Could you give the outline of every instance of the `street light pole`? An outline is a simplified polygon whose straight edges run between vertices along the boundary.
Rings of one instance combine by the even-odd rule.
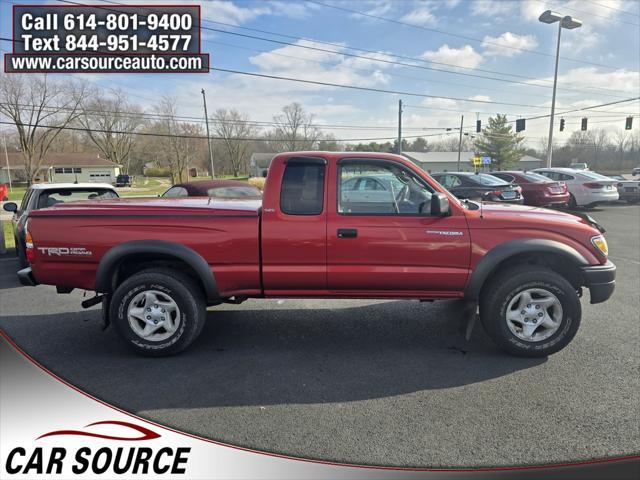
[[[211,141],[209,126],[209,122],[207,110],[206,98],[204,88],[201,91],[203,98],[204,108],[206,127],[208,147],[210,157],[211,177],[214,180],[214,165],[212,148]]]
[[[540,15],[539,20],[541,23],[552,24],[558,22],[558,30],[556,51],[554,77],[550,121],[546,164],[547,168],[550,168],[552,163],[552,145],[555,107],[557,80],[558,75],[559,55],[562,28],[571,29],[575,29],[582,26],[582,22],[569,16],[564,16],[550,10],[547,10]]]
[[[548,144],[546,164],[546,168],[551,168],[552,162],[552,146],[554,119],[555,110],[556,92],[558,71],[559,59],[559,55],[561,38],[562,24],[561,20],[558,24],[558,29],[554,76],[550,121],[548,140]]]

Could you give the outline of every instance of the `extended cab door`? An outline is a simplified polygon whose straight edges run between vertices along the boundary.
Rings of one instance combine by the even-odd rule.
[[[327,226],[327,273],[329,290],[338,294],[361,294],[365,296],[383,296],[401,292],[419,297],[440,296],[459,296],[465,285],[469,271],[470,241],[465,215],[456,205],[452,206],[451,216],[437,217],[428,215],[431,195],[434,190],[425,179],[403,163],[387,159],[345,158],[338,161],[337,169],[331,170],[329,208]],[[366,196],[352,190],[362,184],[361,178],[374,179],[376,188],[383,187],[385,191]]]
[[[325,158],[317,157],[294,156],[283,161],[275,158],[268,173],[267,186],[263,201],[262,226],[262,250],[263,288],[266,295],[316,295],[327,288],[326,267],[326,180],[327,162]]]

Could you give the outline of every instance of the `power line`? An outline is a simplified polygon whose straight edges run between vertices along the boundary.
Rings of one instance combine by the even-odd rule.
[[[391,52],[383,52],[366,49],[360,47],[348,46],[330,42],[304,37],[300,37],[273,32],[259,29],[235,25],[203,18],[203,22],[213,23],[231,28],[239,29],[292,39],[298,41],[304,41],[373,54],[378,55],[383,55],[412,61],[422,63],[446,66],[451,68],[488,73],[549,83],[548,88],[552,88],[552,82],[524,75],[517,74],[485,69],[468,67],[429,60],[399,54]],[[590,87],[586,86],[581,88],[597,91],[606,91],[615,92],[616,90],[599,87]],[[457,71],[434,69],[436,71],[453,74],[460,74]],[[584,92],[587,90],[582,90],[575,88],[567,88],[565,87],[561,89],[568,91]],[[301,49],[306,47],[296,44],[287,44]],[[233,34],[233,32],[215,30],[221,33]],[[111,3],[117,3],[109,0],[102,0],[100,1]],[[262,37],[255,37],[261,40],[271,41]],[[398,64],[402,66],[412,66],[418,68],[414,65]],[[492,79],[492,77],[487,77],[479,76],[482,78]],[[529,83],[521,82],[525,85],[533,85]],[[540,87],[545,87],[545,85],[534,85]],[[206,26],[201,28],[209,30]],[[341,52],[333,52],[339,54]]]
[[[551,6],[554,6],[559,9],[575,12],[589,16],[605,19],[609,21],[613,21],[640,27],[640,24],[631,22],[626,20],[622,19],[611,18],[607,16],[595,13],[577,9],[563,5],[559,5],[550,3]]]
[[[355,71],[370,72],[370,69],[342,65],[338,65],[328,62],[326,62],[283,54],[272,51],[258,49],[232,44],[210,40],[204,40],[205,43],[222,45],[223,46],[267,54],[285,58],[290,58],[322,65],[328,65],[342,69],[342,68]],[[445,81],[429,79],[428,83],[439,83],[448,85],[474,89],[474,91],[481,90],[492,91],[504,93],[504,90],[474,85],[463,84]],[[385,75],[401,78],[404,78],[424,82],[426,78],[421,78],[417,77],[388,72],[384,72]],[[524,93],[525,96],[529,96],[543,98],[548,98],[544,95]],[[524,82],[514,82],[535,87],[547,87],[543,85],[528,84]],[[602,93],[597,92],[600,95],[615,97],[619,97],[619,94],[615,95]]]
[[[551,85],[544,85],[481,75],[471,74],[453,70],[440,69],[419,65],[379,58],[359,55],[347,52],[330,50],[312,46],[282,41],[209,27],[201,26],[201,29],[229,35],[273,43],[281,45],[339,55],[347,57],[369,60],[374,62],[432,71],[448,74],[479,78],[507,83],[519,84],[531,87],[552,88]],[[453,67],[524,78],[539,82],[548,82],[536,78],[481,69],[475,69],[437,62],[432,62],[412,57],[405,57],[398,55],[346,46],[329,42],[290,36],[246,27],[242,27],[206,19],[201,19],[208,22],[223,25],[233,28],[239,28],[256,31],[272,35],[277,35],[320,44],[325,44],[340,48],[363,51],[377,55],[382,55],[400,58],[406,58],[414,62],[438,64]],[[583,87],[605,96],[620,97],[619,91],[598,87]],[[560,90],[586,93],[588,91],[575,88],[559,87]],[[79,5],[85,5],[71,0],[57,0],[58,2]],[[106,3],[123,6],[124,4],[109,0],[100,0]],[[617,92],[613,94],[601,93],[604,91]],[[205,44],[210,40],[203,40]],[[355,67],[345,67],[353,69]],[[307,61],[311,60],[301,59]]]
[[[309,3],[316,4],[328,8],[334,9],[375,19],[414,28],[422,30],[463,39],[480,43],[486,45],[490,45],[513,50],[525,52],[548,57],[554,57],[554,55],[547,53],[534,50],[525,49],[492,42],[487,42],[482,39],[449,32],[442,30],[431,28],[416,24],[405,22],[347,8],[336,5],[327,4],[316,0],[305,0]],[[559,57],[565,60],[584,64],[588,64],[611,69],[619,69],[619,67],[612,66],[566,57]]]
[[[366,91],[399,95],[427,98],[444,99],[465,102],[500,105],[511,106],[516,106],[532,108],[548,108],[540,105],[523,104],[473,99],[467,99],[456,97],[441,96],[393,90],[378,88],[339,84],[331,82],[326,82],[311,80],[307,80],[276,75],[272,75],[254,72],[247,72],[238,70],[210,67],[210,70],[256,77],[297,82],[322,86],[329,86],[355,90]]]
[[[622,13],[628,14],[633,16],[640,17],[640,14],[635,13],[625,10],[614,7],[609,6],[592,0],[587,0],[589,1],[589,3],[605,8]]]
[[[611,102],[579,108],[558,112],[554,115],[561,115],[574,112],[590,110],[607,106],[615,105],[640,100],[640,97],[636,97],[627,99]],[[551,114],[545,114],[532,117],[525,118],[525,120],[532,120],[544,118],[548,118]],[[410,108],[425,109],[429,109],[429,107],[416,105],[405,105],[405,107]],[[506,122],[509,123],[513,123],[516,121],[514,120]],[[475,128],[475,126],[470,127],[464,127],[467,128]],[[547,107],[541,107],[544,108],[549,108]]]
[[[25,127],[36,127],[45,129],[62,130],[77,131],[97,133],[106,133],[120,135],[129,135],[146,136],[174,138],[197,139],[205,140],[209,138],[213,140],[223,140],[227,139],[242,141],[284,142],[293,142],[298,143],[309,142],[309,139],[293,139],[289,138],[285,139],[257,137],[233,137],[229,138],[217,136],[192,135],[174,134],[147,132],[98,129],[66,126],[43,125],[28,123],[20,123]],[[396,140],[396,135],[387,137],[365,138],[345,138],[341,139],[331,138],[317,139],[316,141],[344,142],[363,141]],[[403,138],[420,138],[437,136],[448,134],[445,132],[441,133],[409,136]],[[0,121],[0,124],[9,125],[15,125],[15,122],[5,121]]]
[[[131,118],[144,117],[153,120],[160,120],[165,119],[176,120],[180,120],[193,123],[205,123],[203,117],[174,115],[148,112],[130,112],[119,110],[107,110],[85,109],[83,107],[82,112],[92,114],[96,116],[107,114],[124,118]],[[360,125],[338,124],[319,124],[313,123],[310,125],[317,128],[338,129],[361,130],[395,130],[398,125]],[[232,120],[222,120],[213,118],[212,123],[223,124],[246,124],[253,125],[257,127],[276,127],[281,126],[282,122],[272,121]],[[77,110],[70,107],[54,106],[43,106],[25,103],[13,104],[0,102],[0,105],[12,105],[21,108],[34,108],[52,111],[72,111]],[[416,130],[420,131],[431,130],[445,130],[450,127],[406,127],[407,130]]]

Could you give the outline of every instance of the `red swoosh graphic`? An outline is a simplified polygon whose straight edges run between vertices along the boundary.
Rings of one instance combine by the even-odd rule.
[[[66,435],[85,436],[113,440],[135,441],[156,439],[160,437],[161,435],[142,426],[122,421],[101,421],[86,425],[85,428],[97,425],[102,425],[106,424],[123,426],[137,431],[143,435],[139,437],[123,437],[99,434],[95,433],[77,430],[63,430],[53,431],[42,435],[35,440],[51,436]]]

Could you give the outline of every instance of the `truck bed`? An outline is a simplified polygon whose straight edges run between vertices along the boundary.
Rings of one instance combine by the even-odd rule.
[[[113,200],[78,202],[58,205],[31,213],[38,222],[30,222],[29,229],[37,246],[32,269],[41,283],[94,290],[97,265],[104,254],[114,246],[128,241],[161,240],[182,244],[200,254],[208,263],[215,276],[220,293],[225,296],[254,295],[261,293],[259,256],[260,200],[225,200],[206,198],[134,198]],[[39,238],[46,239],[46,243],[40,242]]]

